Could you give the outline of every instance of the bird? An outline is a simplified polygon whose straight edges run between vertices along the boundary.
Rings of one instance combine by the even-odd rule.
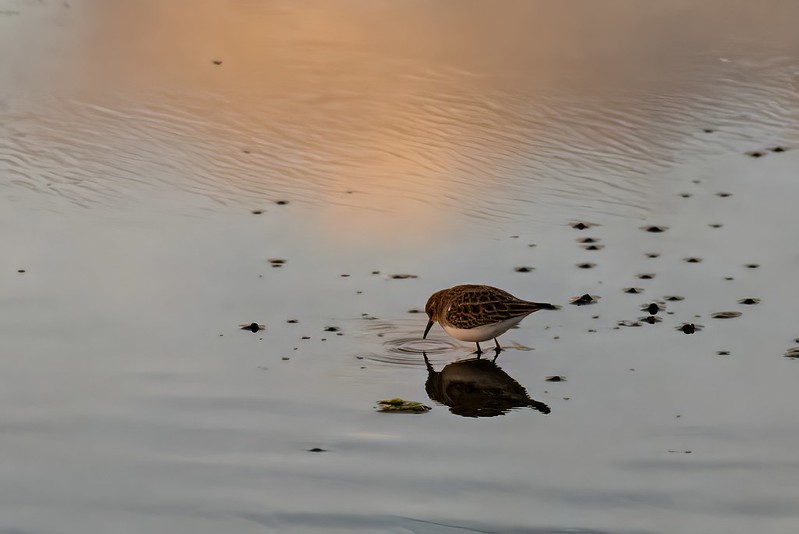
[[[478,356],[482,352],[479,342],[494,339],[497,353],[502,350],[497,338],[530,314],[543,309],[554,310],[560,307],[547,303],[535,302],[522,300],[501,289],[486,285],[468,284],[459,285],[433,293],[424,307],[429,320],[424,332],[423,339],[427,336],[434,323],[438,322],[447,334],[459,340],[476,343]]]

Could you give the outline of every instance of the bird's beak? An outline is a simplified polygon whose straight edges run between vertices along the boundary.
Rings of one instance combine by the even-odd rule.
[[[426,337],[429,331],[432,327],[434,323],[434,321],[430,320],[427,325],[424,332],[423,339],[426,339]]]

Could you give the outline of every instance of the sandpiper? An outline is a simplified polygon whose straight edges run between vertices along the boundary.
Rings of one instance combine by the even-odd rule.
[[[436,292],[429,299],[425,307],[429,320],[424,332],[424,339],[435,322],[439,322],[447,334],[461,341],[476,342],[478,355],[482,352],[479,342],[494,339],[497,351],[502,350],[496,338],[518,323],[528,315],[542,309],[559,309],[552,304],[527,301],[518,298],[503,290],[487,285],[471,285],[456,286]]]

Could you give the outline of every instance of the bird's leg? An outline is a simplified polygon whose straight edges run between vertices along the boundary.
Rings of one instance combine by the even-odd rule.
[[[477,355],[478,359],[482,353],[482,351],[480,347],[479,342],[476,342],[477,349],[476,353],[478,356]]]
[[[492,339],[494,339],[496,346],[495,348],[497,352],[498,353],[503,350],[498,341],[496,337]]]
[[[500,349],[495,349],[495,355],[492,361],[492,362],[496,362],[496,360],[498,357],[501,351]]]

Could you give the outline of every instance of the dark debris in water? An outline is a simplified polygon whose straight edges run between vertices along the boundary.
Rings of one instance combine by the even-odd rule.
[[[732,193],[726,192],[719,192],[715,194],[718,196],[724,198],[728,197],[732,195]]]
[[[711,318],[718,319],[727,319],[740,317],[743,313],[736,311],[724,311],[720,312],[712,313]]]
[[[579,238],[576,240],[580,243],[587,244],[591,244],[599,242],[598,238],[589,237],[585,237],[583,238]]]
[[[571,304],[579,306],[595,304],[600,297],[598,296],[593,296],[589,294],[584,294],[578,297],[573,297],[570,301]]]
[[[285,205],[289,204],[289,201],[285,200],[277,200],[275,203],[275,204],[280,205]]]
[[[712,223],[714,224],[709,224],[709,227],[716,229],[721,228],[723,225],[719,223]]]
[[[654,315],[647,315],[649,316],[641,317],[639,319],[640,321],[645,322],[649,324],[654,324],[658,323],[662,321],[662,318]]]
[[[650,315],[654,315],[658,313],[660,310],[660,306],[659,308],[658,304],[653,302],[648,305],[645,309]]]
[[[653,259],[658,257],[661,255],[658,253],[648,253],[646,254],[647,258]]]
[[[217,66],[219,66],[223,64],[222,60],[212,60],[212,63]]]
[[[572,228],[579,230],[584,230],[590,228],[594,226],[598,226],[594,223],[591,223],[582,221],[572,223]]]
[[[577,264],[577,267],[581,269],[590,269],[596,266],[596,264],[595,263],[585,262],[586,263],[581,263]]]
[[[240,324],[239,327],[242,330],[247,330],[252,332],[255,333],[261,330],[265,330],[265,325],[263,325],[253,322],[254,323],[246,324]]]
[[[687,257],[682,260],[688,263],[700,263],[703,261],[702,258],[696,257]]]
[[[746,155],[753,158],[760,158],[766,155],[767,154],[763,151],[759,150],[753,150],[745,153],[745,156]]]
[[[684,297],[675,295],[670,295],[672,296],[666,296],[663,298],[667,301],[680,301],[684,300]]]
[[[285,264],[287,260],[279,258],[271,258],[267,260],[272,266],[273,267],[281,267]]]
[[[645,289],[634,287],[631,287],[623,289],[624,292],[630,294],[639,294],[645,291],[643,290]]]
[[[664,232],[669,228],[665,226],[657,226],[653,225],[651,226],[647,226],[641,227],[641,229],[647,232],[654,233],[662,233]]]
[[[421,310],[420,310],[416,308],[409,309],[407,313],[413,314],[417,314],[422,313]]]
[[[325,333],[326,332],[339,332],[341,328],[333,326],[328,326],[324,328]]]
[[[740,304],[749,305],[755,305],[759,303],[761,299],[755,298],[745,298],[738,301]]]
[[[263,210],[255,209],[257,210],[252,210],[251,213],[255,215],[259,215],[264,213],[264,211]]]
[[[555,376],[550,376],[545,379],[546,381],[551,382],[565,382],[566,380],[567,379],[563,376],[559,375],[553,375]]]
[[[432,408],[419,402],[413,401],[409,401],[399,398],[393,398],[391,399],[378,401],[377,411],[388,413],[411,413],[415,414],[428,412]]]
[[[24,269],[19,269],[18,268],[17,273],[23,274],[27,271]]]
[[[535,268],[531,266],[520,266],[515,268],[515,272],[526,273],[531,272],[535,270]]]
[[[582,247],[586,250],[591,251],[596,251],[600,250],[605,247],[603,246],[605,245],[592,244],[590,245],[585,245]]]
[[[722,350],[720,350],[715,353],[720,356],[725,356],[730,355],[730,351]]]
[[[751,263],[750,264],[746,264],[745,267],[751,269],[756,269],[760,267],[760,265],[759,264]]]
[[[656,276],[655,275],[654,273],[642,273],[637,275],[637,278],[646,280],[651,279],[652,279]]]
[[[299,322],[297,319],[288,319],[286,322],[290,324],[295,324]]]
[[[693,334],[698,331],[702,330],[703,326],[701,325],[696,325],[693,323],[685,323],[681,326],[677,327],[677,330],[679,330],[686,334]]]
[[[318,453],[323,452],[328,452],[327,450],[322,448],[316,447],[313,448],[309,449],[306,451],[308,452]]]
[[[391,280],[392,279],[414,279],[419,277],[416,275],[400,273],[401,274],[394,274],[390,275]]]

